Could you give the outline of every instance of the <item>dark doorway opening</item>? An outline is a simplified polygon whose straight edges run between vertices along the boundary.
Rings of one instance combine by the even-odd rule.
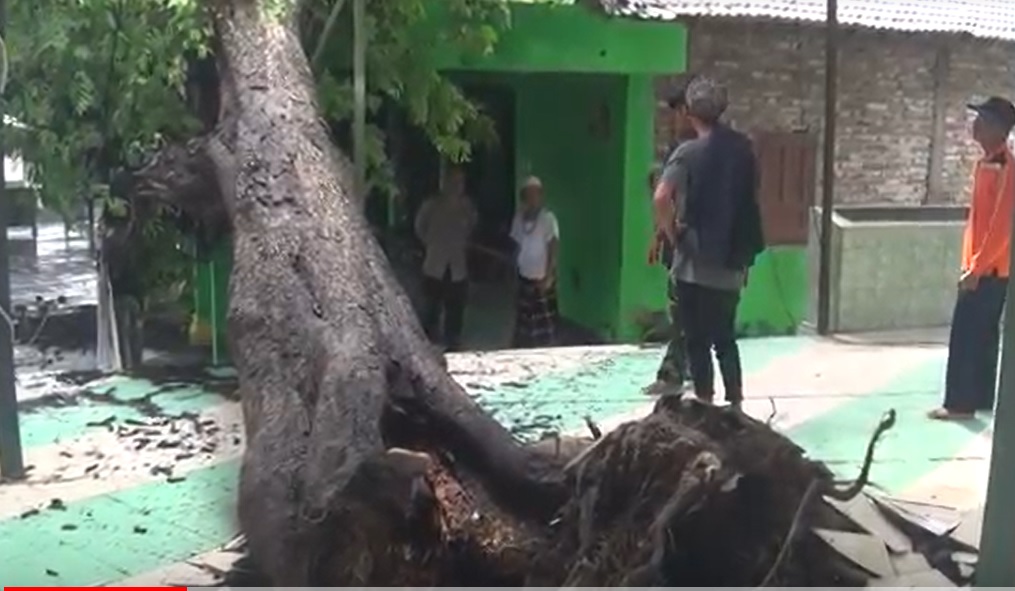
[[[494,122],[497,138],[495,143],[474,146],[471,159],[463,165],[466,175],[466,186],[479,214],[479,220],[469,253],[470,287],[462,346],[472,350],[489,350],[509,347],[513,317],[513,265],[511,261],[513,248],[508,235],[515,208],[515,96],[512,88],[486,84],[463,85],[464,92],[479,105]],[[402,131],[397,156],[402,175],[399,181],[404,193],[403,206],[407,215],[397,231],[405,237],[413,235],[412,222],[421,204],[440,190],[442,158],[421,131],[406,126]],[[416,277],[402,277],[410,291],[418,295],[413,299],[419,304],[418,290],[410,286],[419,284],[418,266],[411,272]],[[422,258],[422,246],[416,243],[418,250],[417,262]]]

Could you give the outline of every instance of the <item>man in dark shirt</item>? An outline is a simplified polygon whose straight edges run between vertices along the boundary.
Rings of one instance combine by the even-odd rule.
[[[685,93],[686,111],[697,137],[680,145],[669,158],[654,196],[656,226],[676,244],[671,275],[678,296],[687,352],[695,393],[700,399],[711,401],[714,397],[712,350],[718,359],[728,403],[739,408],[743,398],[742,369],[736,337],[735,316],[741,290],[746,283],[747,271],[763,248],[760,213],[756,199],[757,168],[750,140],[719,121],[728,104],[725,88],[709,78],[699,77],[689,83]]]
[[[668,313],[670,324],[670,332],[668,345],[656,376],[656,381],[645,389],[647,395],[657,395],[680,391],[690,376],[685,348],[684,335],[679,312],[679,303],[674,281],[667,281]],[[670,112],[670,133],[672,141],[667,152],[668,159],[681,143],[696,138],[696,132],[687,119],[684,89],[680,88],[668,101]],[[649,251],[648,261],[650,265],[661,264],[669,271],[671,270],[675,246],[664,232],[654,229]],[[663,169],[660,165],[650,178],[650,191],[654,190]]]

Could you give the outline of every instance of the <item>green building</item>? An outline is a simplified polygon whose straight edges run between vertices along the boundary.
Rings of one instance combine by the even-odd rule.
[[[549,207],[557,214],[561,229],[559,296],[562,316],[608,341],[635,342],[643,336],[644,320],[665,310],[665,270],[645,262],[652,225],[648,175],[655,159],[657,101],[655,80],[684,71],[686,55],[686,29],[680,24],[617,18],[579,5],[517,3],[512,7],[512,26],[502,36],[492,56],[465,56],[438,47],[434,53],[439,65],[498,120],[499,149],[477,153],[469,167],[469,186],[482,215],[481,230],[492,236],[509,224],[520,182],[530,173],[542,178]],[[740,306],[745,332],[791,332],[802,313],[806,295],[802,247],[788,264],[801,267],[793,285],[781,285],[778,277],[767,275],[766,257],[787,258],[785,252],[765,253]],[[196,324],[199,333],[217,332],[221,341],[227,302],[228,250],[223,247],[212,262],[199,266]],[[430,160],[418,157],[419,176],[426,176],[430,186],[410,188],[403,215],[391,218],[409,220],[416,204],[435,185],[439,165],[434,154]],[[511,317],[509,292],[493,289],[504,296],[499,304],[501,318]],[[798,315],[785,311],[786,290],[795,290],[790,304],[801,308]]]

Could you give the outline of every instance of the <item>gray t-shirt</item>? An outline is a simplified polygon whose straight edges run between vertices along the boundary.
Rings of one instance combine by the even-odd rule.
[[[745,271],[731,269],[694,259],[692,254],[683,251],[678,245],[675,249],[671,274],[674,279],[716,289],[734,291],[739,290],[745,285]],[[705,146],[707,146],[708,138],[704,137],[683,142],[672,151],[667,160],[661,177],[674,188],[676,203],[676,220],[681,221],[685,216],[690,177],[696,170],[700,170]],[[687,229],[687,240],[696,240],[692,229]]]

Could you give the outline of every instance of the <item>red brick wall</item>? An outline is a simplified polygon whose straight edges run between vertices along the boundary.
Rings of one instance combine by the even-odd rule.
[[[941,195],[950,202],[966,199],[969,171],[977,151],[968,138],[969,119],[964,105],[975,97],[997,94],[1015,99],[1015,44],[977,40],[967,37],[870,31],[844,31],[841,43],[837,132],[836,201],[842,203],[919,203],[925,198],[933,130],[934,64],[938,44],[947,43],[951,54],[950,69],[942,82],[946,119]],[[781,24],[731,20],[700,20],[689,23],[689,71],[705,71],[728,84],[731,101],[729,118],[739,129],[777,131],[808,130],[821,135],[824,111],[824,37],[822,27],[805,24]],[[661,102],[657,123],[657,148],[662,150],[670,140]],[[659,100],[664,100],[677,80],[663,77],[656,83]]]

